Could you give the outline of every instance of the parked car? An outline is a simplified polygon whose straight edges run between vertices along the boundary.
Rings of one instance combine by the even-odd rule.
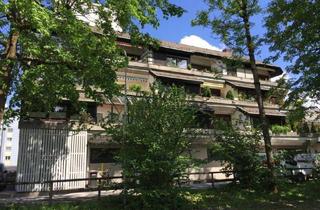
[[[296,154],[293,159],[285,160],[281,162],[281,164],[285,169],[286,170],[285,174],[288,175],[292,176],[296,181],[301,182],[306,180],[314,175],[316,156],[316,154]]]

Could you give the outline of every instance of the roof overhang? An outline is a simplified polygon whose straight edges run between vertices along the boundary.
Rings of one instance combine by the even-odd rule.
[[[249,83],[232,81],[226,81],[226,83],[234,87],[249,89],[255,89],[255,87],[253,83]],[[263,85],[259,86],[261,87],[261,90],[267,91],[271,89],[271,87],[269,86]]]
[[[190,76],[181,74],[177,74],[173,73],[158,71],[150,70],[151,74],[159,78],[167,78],[171,79],[180,80],[190,83],[198,84],[202,84],[204,82],[203,80],[199,78],[194,76]]]
[[[265,109],[265,112],[266,116],[271,116],[284,117],[286,116],[286,112],[280,110],[274,109]],[[240,111],[246,114],[253,115],[259,115],[259,109],[257,108],[249,108],[241,107],[237,107]]]

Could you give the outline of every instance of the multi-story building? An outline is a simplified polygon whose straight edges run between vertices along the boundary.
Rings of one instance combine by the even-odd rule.
[[[131,90],[138,86],[144,91],[148,91],[152,83],[159,81],[163,84],[169,86],[173,84],[184,87],[187,93],[194,95],[193,102],[199,104],[199,109],[203,109],[212,116],[232,123],[240,120],[249,122],[254,126],[259,120],[252,73],[246,60],[242,61],[241,65],[232,65],[232,54],[229,50],[222,52],[162,41],[158,50],[132,46],[128,35],[120,35],[118,39],[119,46],[125,50],[130,60],[127,68],[118,70],[117,75],[119,84],[125,85],[128,95],[133,97],[136,93]],[[85,97],[80,89],[80,100],[87,104],[87,112],[91,115],[93,122],[87,129],[80,132],[70,129],[70,121],[77,121],[77,114],[72,112],[71,106],[67,101],[56,108],[60,112],[44,113],[30,113],[30,118],[20,122],[20,136],[18,170],[18,181],[35,181],[53,179],[82,178],[90,175],[90,171],[97,171],[108,172],[112,175],[117,175],[122,172],[120,166],[114,163],[114,155],[119,148],[111,142],[107,134],[101,134],[102,128],[99,123],[113,111],[123,115],[125,103],[124,96],[115,97],[104,104],[99,104],[92,100]],[[282,74],[281,68],[273,65],[257,62],[258,70],[264,101],[266,114],[270,124],[277,124],[281,125],[285,123],[286,111],[280,109],[279,105],[275,104],[273,97],[267,97],[269,89],[278,85],[270,79]],[[302,137],[293,132],[280,135],[272,135],[272,145],[275,150],[285,148],[303,148],[307,145],[313,148],[318,147],[318,138],[307,136]],[[201,139],[194,139],[191,150],[194,157],[200,159],[208,159],[207,146],[208,142],[206,138],[201,137]],[[207,115],[202,115],[199,111],[200,128],[210,132],[214,127]],[[199,170],[208,171],[215,170],[221,166],[215,162],[208,161]],[[85,186],[85,182],[81,183],[61,184],[54,186],[66,189]],[[32,185],[21,187],[17,190],[41,190],[47,186],[41,185]]]
[[[18,122],[19,121],[15,120],[13,122],[8,125],[2,125],[1,123],[0,132],[0,159],[1,163],[3,163],[6,169],[10,171],[14,171],[16,169],[17,163],[19,135]]]

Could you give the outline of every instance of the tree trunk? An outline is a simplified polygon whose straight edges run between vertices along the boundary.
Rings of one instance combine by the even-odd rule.
[[[245,28],[246,42],[247,47],[248,49],[250,61],[250,65],[253,75],[256,94],[256,100],[258,104],[259,114],[261,122],[263,136],[267,161],[267,165],[270,172],[271,177],[270,184],[270,188],[274,193],[278,192],[275,180],[276,177],[274,167],[272,150],[271,139],[269,132],[269,124],[265,114],[265,112],[262,94],[261,89],[260,81],[258,75],[258,74],[255,57],[255,47],[252,38],[250,30],[250,26],[249,17],[247,12],[246,5],[245,6],[243,16],[242,16]]]
[[[0,78],[3,82],[0,88],[0,122],[2,122],[4,114],[7,97],[11,86],[12,80],[12,70],[14,66],[14,63],[13,63],[17,56],[17,45],[19,36],[19,32],[17,31],[11,31],[8,40],[5,52],[2,56],[3,58],[2,62],[1,73],[2,73]]]

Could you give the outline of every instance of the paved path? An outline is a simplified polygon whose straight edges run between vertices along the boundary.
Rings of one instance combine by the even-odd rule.
[[[43,194],[35,193],[23,193],[7,192],[4,192],[0,193],[0,205],[6,204],[19,203],[30,203],[47,202],[49,199],[48,193],[41,193]],[[96,191],[93,191],[89,192],[84,192],[64,193],[54,194],[53,197],[53,202],[62,201],[75,201],[80,200],[82,201],[88,199],[98,198],[98,192]],[[115,191],[101,191],[101,197],[103,197],[111,195],[116,195],[120,193],[122,191],[119,190]]]
[[[0,193],[0,206],[15,203],[31,203],[48,202],[49,198],[48,193],[41,193],[37,192],[29,193],[17,193],[13,191],[5,191]],[[53,202],[59,202],[64,201],[68,202],[81,200],[82,201],[88,199],[88,200],[98,198],[98,191],[91,191],[87,192],[60,193],[55,193],[53,196]],[[212,183],[198,183],[196,184],[192,184],[188,186],[192,189],[207,189],[212,188]],[[121,190],[110,190],[108,191],[101,191],[101,197],[120,194]],[[215,183],[215,188],[220,188],[231,182],[222,182],[220,183]]]

